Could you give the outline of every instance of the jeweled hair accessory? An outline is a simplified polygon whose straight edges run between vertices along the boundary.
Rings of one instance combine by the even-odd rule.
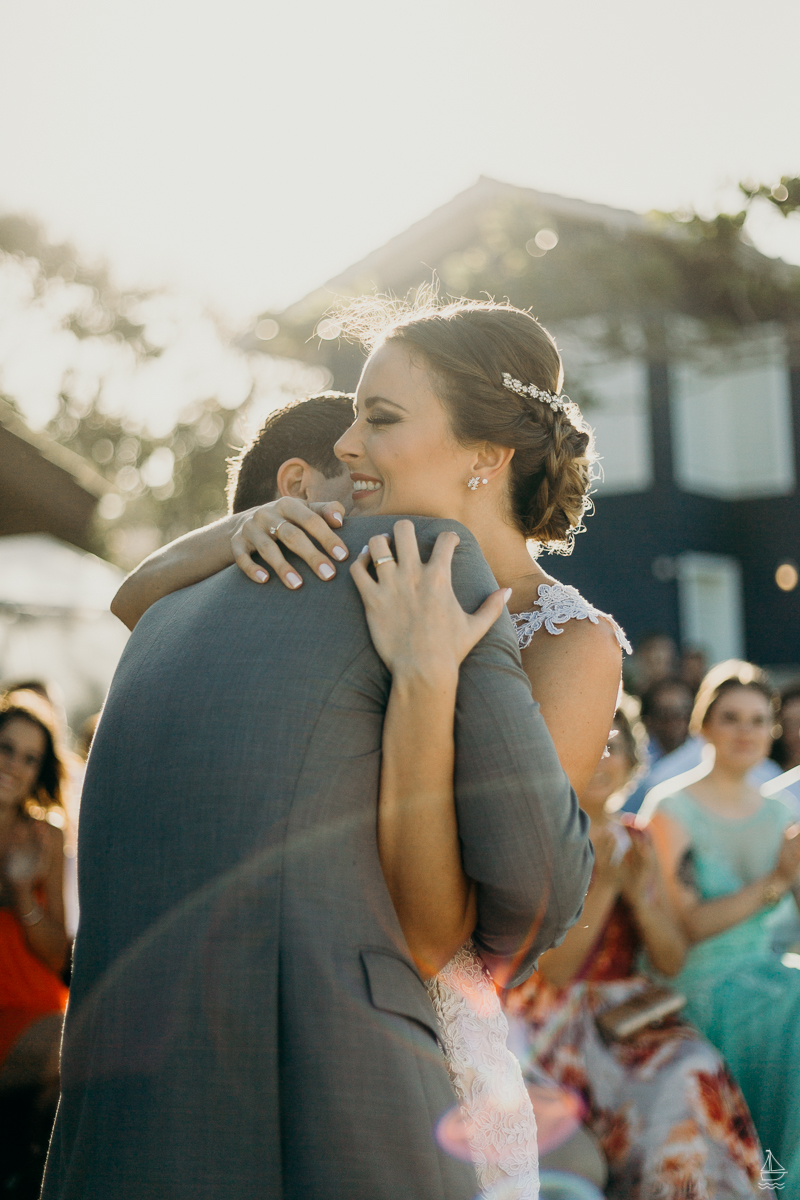
[[[549,391],[541,389],[532,384],[526,385],[519,380],[514,378],[507,372],[503,372],[502,377],[504,387],[517,393],[537,400],[548,405],[552,410],[564,413],[573,424],[580,425],[581,415],[578,406],[565,395],[559,396]]]

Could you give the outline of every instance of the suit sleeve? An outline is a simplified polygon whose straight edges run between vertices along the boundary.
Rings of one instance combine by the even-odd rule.
[[[581,913],[593,863],[593,851],[588,838],[588,822],[567,779],[522,667],[512,624],[504,615],[462,664],[457,703],[455,792],[464,869],[478,887],[478,918],[473,940],[499,983],[508,988],[520,983],[533,971],[539,954],[559,942]],[[472,612],[496,585],[474,541],[463,537],[454,561],[453,582],[463,607]]]

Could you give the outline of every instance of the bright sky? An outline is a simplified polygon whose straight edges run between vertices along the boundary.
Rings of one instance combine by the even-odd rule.
[[[241,322],[256,310],[291,302],[475,181],[478,174],[635,209],[708,206],[741,177],[776,182],[781,174],[800,173],[800,4],[795,0],[674,0],[670,5],[634,0],[407,0],[389,5],[378,0],[135,0],[1,0],[0,5],[0,209],[29,211],[90,256],[106,256],[120,281],[175,284]],[[756,232],[763,248],[800,262],[800,217],[784,223],[777,217]]]

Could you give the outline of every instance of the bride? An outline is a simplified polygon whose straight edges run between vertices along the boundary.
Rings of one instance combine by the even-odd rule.
[[[501,589],[507,592],[524,668],[572,787],[580,795],[603,754],[614,717],[625,637],[613,621],[542,570],[528,546],[568,553],[588,505],[593,442],[576,406],[560,395],[563,367],[553,339],[531,315],[509,306],[465,301],[402,311],[369,300],[356,304],[349,323],[370,351],[357,389],[354,422],[335,447],[351,473],[355,513],[444,517],[459,521],[475,536]],[[535,1124],[518,1066],[505,1045],[506,1024],[494,989],[508,980],[490,977],[470,939],[475,917],[474,887],[462,869],[453,796],[453,735],[458,667],[470,647],[456,633],[458,607],[450,585],[449,563],[458,535],[443,534],[428,564],[421,564],[411,525],[397,522],[392,543],[388,536],[373,538],[351,568],[376,648],[394,677],[385,726],[377,840],[384,875],[410,950],[438,1011],[448,1068],[461,1103],[466,1135],[484,1194],[504,1183],[503,1195],[528,1200],[538,1194]],[[157,568],[179,558],[184,582],[171,569],[169,591],[195,581],[236,559],[253,579],[265,576],[249,554],[257,550],[284,580],[292,568],[280,552],[280,542],[319,567],[319,553],[304,534],[335,547],[336,505],[323,508],[329,530],[318,513],[294,501],[280,500],[187,536],[176,551],[158,551]],[[150,597],[142,570],[123,585],[114,607],[140,615]],[[220,539],[232,536],[234,544],[220,562]]]

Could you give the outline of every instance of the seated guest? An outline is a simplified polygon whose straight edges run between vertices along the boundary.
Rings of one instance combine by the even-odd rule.
[[[800,681],[796,681],[781,691],[779,708],[777,716],[780,731],[772,746],[771,758],[787,777],[783,779],[777,778],[766,786],[771,794],[775,788],[792,794],[800,810]]]
[[[682,746],[660,758],[648,771],[646,780],[625,800],[624,811],[633,813],[641,811],[649,813],[660,797],[705,776],[712,767],[714,753],[693,716],[689,726],[689,736]],[[757,667],[732,658],[718,664],[709,671],[704,682],[706,688],[734,676],[744,678],[759,671]],[[748,773],[748,783],[757,788],[773,779],[781,773],[779,766],[765,755]]]
[[[30,1195],[38,1195],[36,1176],[41,1177],[58,1088],[58,1050],[67,990],[62,981],[68,949],[63,900],[63,830],[65,822],[61,791],[65,768],[50,704],[32,691],[16,691],[0,700],[0,1128],[0,1190],[5,1194],[14,1179],[32,1174]]]
[[[626,665],[626,689],[636,695],[641,696],[655,683],[664,678],[674,676],[676,667],[677,649],[674,641],[668,634],[658,631],[645,633],[636,643],[635,653]]]
[[[580,800],[590,818],[595,866],[582,917],[559,946],[542,955],[536,975],[506,995],[507,1010],[514,1021],[516,1046],[523,1026],[526,1044],[522,1068],[538,1087],[546,1076],[555,1084],[582,1097],[587,1113],[586,1124],[599,1140],[609,1163],[609,1196],[619,1200],[677,1199],[687,1197],[757,1197],[761,1152],[744,1100],[718,1053],[690,1026],[675,1016],[641,1029],[630,1041],[603,1040],[595,1019],[650,988],[650,982],[636,969],[639,955],[661,974],[675,976],[682,966],[687,941],[667,899],[649,837],[614,817],[609,809],[637,765],[636,747],[627,719],[618,711],[609,750]]]
[[[638,812],[645,795],[654,784],[652,772],[657,763],[683,746],[689,736],[689,725],[694,697],[688,685],[679,677],[665,677],[651,685],[642,695],[640,715],[647,732],[647,741],[643,751],[645,773],[625,802],[625,811],[634,813]]]
[[[714,765],[706,776],[661,799],[649,824],[669,895],[690,948],[676,984],[688,998],[686,1014],[723,1053],[745,1096],[763,1145],[787,1168],[787,1195],[800,1195],[800,972],[785,966],[773,951],[774,928],[800,896],[800,840],[791,809],[780,796],[765,797],[748,780],[749,774],[770,750],[774,717],[772,694],[762,674],[749,664],[741,664],[737,673],[725,680],[706,680],[698,695],[693,720],[715,751]]]
[[[701,649],[687,645],[681,652],[679,671],[679,676],[691,689],[693,701],[707,672],[707,662],[705,652]]]
[[[688,736],[693,697],[688,685],[678,677],[667,677],[652,685],[642,696],[640,714],[648,736],[647,752],[651,764],[683,745]]]

